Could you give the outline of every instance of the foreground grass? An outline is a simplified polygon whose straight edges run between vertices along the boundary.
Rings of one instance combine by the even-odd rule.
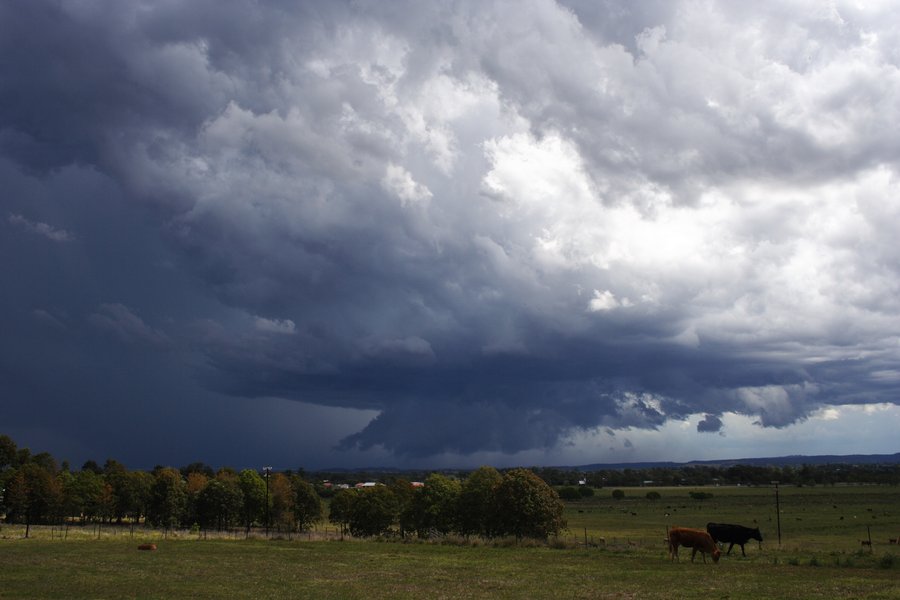
[[[868,561],[860,557],[853,568],[775,555],[757,555],[755,559],[724,558],[718,565],[668,561],[663,549],[633,548],[629,549],[466,546],[367,542],[317,542],[201,540],[161,541],[157,552],[139,552],[133,540],[94,540],[0,539],[0,598],[369,598],[676,598],[900,598],[900,564],[880,568],[876,557]]]

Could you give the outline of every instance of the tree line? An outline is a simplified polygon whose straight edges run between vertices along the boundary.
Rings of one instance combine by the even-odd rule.
[[[484,467],[471,473],[464,481],[436,473],[429,475],[422,486],[414,487],[410,481],[399,477],[388,478],[386,484],[336,491],[314,486],[298,472],[238,471],[225,467],[216,471],[202,463],[193,463],[180,469],[158,466],[151,471],[129,470],[121,463],[110,458],[102,467],[91,460],[75,472],[65,463],[59,465],[49,453],[32,454],[28,448],[18,448],[9,436],[0,435],[0,512],[7,522],[26,524],[26,535],[31,524],[53,524],[74,519],[81,523],[142,523],[167,530],[174,528],[221,529],[271,527],[285,532],[306,530],[325,515],[323,496],[330,497],[329,520],[356,537],[394,533],[426,537],[449,534],[545,538],[564,529],[563,505],[556,491],[527,469],[514,469],[502,474],[491,467]]]
[[[564,506],[557,492],[528,469],[511,469],[502,474],[493,467],[485,466],[471,472],[463,481],[438,473],[433,473],[426,478],[421,487],[414,488],[404,478],[394,477],[386,485],[338,490],[331,500],[329,520],[356,536],[382,535],[395,530],[400,536],[413,535],[424,538],[454,534],[491,538],[505,537],[545,539],[557,534],[567,526],[563,514]]]
[[[609,487],[634,487],[648,485],[668,487],[675,486],[732,485],[756,486],[769,485],[774,481],[787,485],[807,486],[811,485],[858,484],[879,484],[900,485],[900,463],[882,464],[838,464],[767,466],[740,464],[726,466],[700,465],[665,467],[584,470],[547,467],[532,467],[534,472],[552,486],[572,486],[583,480],[587,486],[596,488]]]

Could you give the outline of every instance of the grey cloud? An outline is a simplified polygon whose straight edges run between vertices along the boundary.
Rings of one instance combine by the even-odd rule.
[[[42,222],[33,222],[22,216],[17,214],[10,214],[8,218],[8,222],[13,225],[21,227],[26,230],[45,237],[50,240],[56,242],[69,242],[74,240],[74,236],[66,230],[57,228]]]
[[[710,414],[706,414],[702,420],[698,422],[697,429],[698,432],[717,432],[721,431],[723,424],[722,420],[718,415]]]
[[[127,342],[140,342],[158,345],[168,342],[168,335],[149,326],[129,308],[121,304],[114,303],[112,304],[103,304],[98,307],[98,311],[88,317],[89,322],[95,327],[113,333],[121,340]]]
[[[80,254],[52,263],[74,298],[57,290],[57,302],[115,338],[176,354],[207,394],[226,394],[250,403],[277,396],[330,409],[379,410],[379,417],[340,443],[344,449],[384,448],[404,457],[556,447],[575,431],[660,428],[668,420],[704,413],[698,431],[718,431],[725,411],[751,415],[765,427],[785,427],[825,404],[896,401],[897,380],[884,376],[896,359],[898,263],[893,240],[897,209],[896,52],[868,34],[891,35],[878,19],[838,3],[833,14],[794,4],[751,8],[722,4],[546,2],[531,3],[264,3],[259,6],[179,1],[142,8],[116,2],[69,4],[41,2],[0,10],[0,167],[42,210],[27,212],[24,201],[9,201],[9,225],[61,241],[77,230]],[[45,322],[57,312],[33,283],[20,302]],[[64,206],[62,188],[79,192]]]

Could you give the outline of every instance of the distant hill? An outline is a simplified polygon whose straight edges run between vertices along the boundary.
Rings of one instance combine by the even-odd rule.
[[[557,467],[582,471],[614,470],[623,469],[674,468],[694,466],[718,466],[716,467],[739,465],[762,466],[774,466],[778,467],[791,466],[837,464],[900,464],[900,453],[894,454],[856,455],[795,455],[775,457],[710,460],[680,462],[597,463],[570,467]]]
[[[554,466],[549,468],[580,471],[662,468],[676,468],[694,466],[707,466],[726,467],[736,465],[765,466],[781,467],[789,466],[840,464],[866,465],[877,464],[900,464],[900,453],[890,454],[858,455],[796,455],[773,457],[706,460],[698,460],[686,462],[673,462],[669,461],[617,463],[598,463],[576,466]],[[436,471],[465,473],[473,470],[472,468],[408,469],[392,467],[371,467],[355,468],[340,467],[328,469],[315,469],[314,472],[387,474],[431,473]]]

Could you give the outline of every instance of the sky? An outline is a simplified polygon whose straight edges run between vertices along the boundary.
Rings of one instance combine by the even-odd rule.
[[[710,459],[807,454],[895,453],[900,450],[900,248],[896,240],[900,211],[900,3],[824,1],[392,1],[34,0],[0,5],[0,434],[74,464],[114,457],[132,469],[203,461],[215,466],[297,468],[365,467],[438,468]]]

